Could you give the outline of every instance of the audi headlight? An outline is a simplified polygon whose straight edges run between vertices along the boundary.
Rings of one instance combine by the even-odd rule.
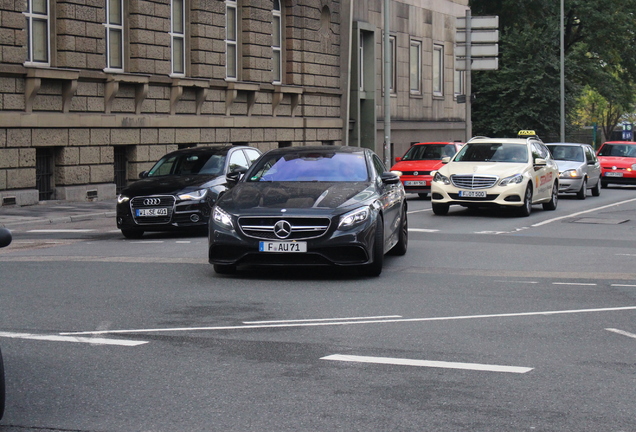
[[[341,216],[338,228],[341,229],[347,229],[359,224],[363,222],[368,219],[370,215],[370,211],[369,207],[362,207],[347,213]]]
[[[217,206],[215,206],[213,212],[212,217],[215,222],[221,225],[223,225],[230,228],[233,228],[233,225],[231,216],[226,212]]]
[[[118,194],[117,200],[118,204],[121,204],[126,202],[130,200],[130,198],[124,195],[120,194],[119,196]]]
[[[208,190],[206,189],[201,189],[187,193],[179,194],[178,197],[181,200],[196,200],[203,199],[206,195]]]
[[[568,178],[579,178],[581,177],[577,171],[578,170],[572,169],[568,170],[567,170],[560,173],[559,178],[567,179]]]
[[[522,183],[523,179],[523,175],[521,174],[515,174],[515,175],[502,179],[499,183],[500,186],[506,186],[512,184],[518,184]]]
[[[433,181],[444,184],[445,185],[450,185],[450,181],[449,178],[439,173],[439,172],[440,171],[436,172],[434,176]]]

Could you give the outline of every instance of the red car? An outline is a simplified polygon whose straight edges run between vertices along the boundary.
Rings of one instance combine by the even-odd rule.
[[[390,170],[402,172],[400,178],[407,193],[417,193],[421,198],[425,198],[430,192],[432,179],[431,172],[439,169],[442,165],[442,158],[447,157],[453,157],[455,154],[464,144],[459,142],[426,142],[414,144],[402,157],[395,157],[396,162]]]
[[[597,154],[599,160],[601,165],[601,186],[606,187],[610,184],[636,184],[636,142],[622,141],[612,141],[603,143]]]

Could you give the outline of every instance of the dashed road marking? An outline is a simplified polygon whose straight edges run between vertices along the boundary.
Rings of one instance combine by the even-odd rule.
[[[136,341],[128,340],[112,339],[89,337],[63,336],[61,335],[41,335],[26,333],[20,333],[0,332],[0,337],[22,339],[46,341],[63,342],[86,343],[96,345],[107,345],[130,346],[136,346],[148,343],[147,341]]]
[[[605,330],[619,334],[632,338],[636,339],[636,334],[630,333],[622,330],[611,328],[606,328]]]

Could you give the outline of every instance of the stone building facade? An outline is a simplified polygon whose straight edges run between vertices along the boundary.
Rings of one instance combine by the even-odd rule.
[[[97,200],[113,198],[119,190],[167,152],[183,147],[223,143],[248,144],[263,150],[292,145],[363,145],[382,153],[382,0],[5,0],[0,2],[0,205],[28,205],[43,200]],[[453,48],[455,16],[463,16],[469,0],[391,0],[391,35],[394,42],[395,86],[391,91],[392,155],[400,155],[411,143],[431,139],[463,139],[463,111],[454,98]],[[411,53],[418,53],[417,84],[410,78],[414,65]],[[433,58],[442,46],[441,65]]]
[[[168,151],[187,146],[220,143],[247,144],[266,150],[285,145],[342,144],[340,53],[340,1],[332,0],[10,0],[0,2],[0,197],[2,205],[24,205],[47,199],[76,200],[113,198],[120,186],[134,179]]]

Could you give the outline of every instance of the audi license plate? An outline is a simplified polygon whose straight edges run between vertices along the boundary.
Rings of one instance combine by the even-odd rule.
[[[143,208],[141,209],[136,209],[136,216],[141,217],[167,216],[168,214],[168,208]]]
[[[291,253],[303,253],[307,252],[307,242],[270,242],[261,241],[259,244],[259,252],[268,252]]]
[[[459,191],[459,196],[461,197],[480,198],[484,198],[487,196],[486,191]]]
[[[405,181],[404,184],[406,186],[426,186],[426,181]]]
[[[623,173],[621,172],[606,172],[605,175],[607,177],[623,177]]]

